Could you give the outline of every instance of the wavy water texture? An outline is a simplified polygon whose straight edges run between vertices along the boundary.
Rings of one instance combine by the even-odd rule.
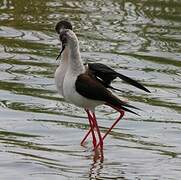
[[[78,1],[40,0],[31,0],[27,1],[19,0],[1,0],[0,5],[0,161],[0,169],[1,179],[38,179],[102,179],[180,179],[181,147],[180,143],[181,127],[181,38],[180,32],[181,28],[181,4],[180,0],[128,0]],[[114,86],[123,90],[123,92],[118,92],[117,95],[129,100],[131,104],[142,109],[139,113],[141,116],[132,115],[128,113],[110,134],[105,141],[105,159],[102,163],[96,159],[91,147],[91,140],[87,141],[86,148],[79,145],[81,138],[89,127],[86,115],[83,110],[67,103],[58,95],[54,83],[54,72],[58,64],[55,60],[60,48],[60,43],[54,29],[55,24],[62,19],[70,20],[79,39],[81,48],[82,58],[85,62],[98,62],[105,63],[119,72],[140,81],[150,90],[151,95],[134,88],[118,79],[114,81]],[[96,110],[99,124],[103,133],[108,129],[117,115],[115,111],[105,106],[101,106]]]

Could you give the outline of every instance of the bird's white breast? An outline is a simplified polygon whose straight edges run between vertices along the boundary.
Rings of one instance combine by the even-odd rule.
[[[63,83],[64,79],[68,66],[68,53],[66,49],[63,54],[63,57],[61,61],[60,60],[60,64],[56,70],[54,75],[55,77],[55,82],[57,89],[59,93],[59,94],[63,96]]]
[[[64,82],[65,73],[66,71],[60,67],[59,66],[56,70],[55,75],[55,83],[59,94],[63,96],[64,92],[63,94],[63,80]]]
[[[75,85],[77,78],[78,77],[74,75],[74,74],[69,71],[68,71],[65,76],[64,80],[63,85],[64,96],[65,100],[76,105],[77,106],[89,109],[94,110],[96,106],[103,104],[105,102],[100,101],[92,100],[85,97],[84,97],[77,92],[76,89]]]

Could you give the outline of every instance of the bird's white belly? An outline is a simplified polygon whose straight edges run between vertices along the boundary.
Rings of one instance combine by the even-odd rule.
[[[59,94],[63,96],[63,83],[67,67],[62,64],[62,65],[57,68],[55,72],[55,76],[54,74],[55,78],[55,83]]]
[[[84,97],[77,92],[75,86],[75,84],[77,77],[69,74],[68,76],[66,75],[64,79],[63,88],[64,96],[65,100],[76,105],[77,106],[89,109],[94,110],[96,106],[103,104],[105,103],[102,101],[98,101],[89,99],[85,97]]]

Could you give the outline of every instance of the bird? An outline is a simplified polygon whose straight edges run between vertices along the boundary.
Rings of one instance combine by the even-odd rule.
[[[63,20],[56,23],[55,29],[59,36],[59,39],[62,45],[60,52],[56,59],[62,57],[59,65],[55,72],[55,82],[57,89],[58,93],[63,96],[66,101],[75,105],[79,107],[84,108],[87,114],[90,126],[90,128],[82,140],[80,145],[83,145],[91,132],[92,136],[92,141],[94,149],[93,150],[100,148],[100,154],[103,159],[103,147],[105,138],[124,115],[126,111],[133,114],[140,115],[132,110],[140,110],[140,109],[124,101],[120,100],[117,96],[113,94],[111,90],[121,91],[120,89],[114,88],[111,84],[117,77],[128,83],[149,93],[151,92],[145,87],[141,84],[134,80],[128,77],[117,72],[104,64],[98,63],[88,63],[84,64],[81,57],[79,46],[79,42],[77,37],[73,30],[71,23],[67,21]],[[119,116],[105,134],[102,136],[100,131],[95,113],[95,108],[101,105],[107,105],[119,112]]]

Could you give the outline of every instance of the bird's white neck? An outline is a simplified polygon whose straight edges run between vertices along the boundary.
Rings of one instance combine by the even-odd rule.
[[[69,52],[68,54],[68,50],[66,47],[65,50],[63,52],[62,57],[60,61],[59,67],[56,69],[55,76],[55,82],[59,93],[63,96],[64,96],[63,87],[63,83],[65,75],[67,71],[69,59],[68,61]]]
[[[69,56],[68,60],[69,58],[68,65],[69,63],[68,68],[69,70],[76,74],[80,74],[85,71],[83,70],[85,69],[82,62],[80,53],[79,49],[79,45],[78,42],[72,42],[71,44],[70,42],[66,48],[68,49],[68,58]]]
[[[62,64],[67,65],[68,65],[68,63],[69,53],[67,48],[65,48],[64,52],[63,50],[63,55],[61,59],[59,67],[60,66],[62,66]]]

